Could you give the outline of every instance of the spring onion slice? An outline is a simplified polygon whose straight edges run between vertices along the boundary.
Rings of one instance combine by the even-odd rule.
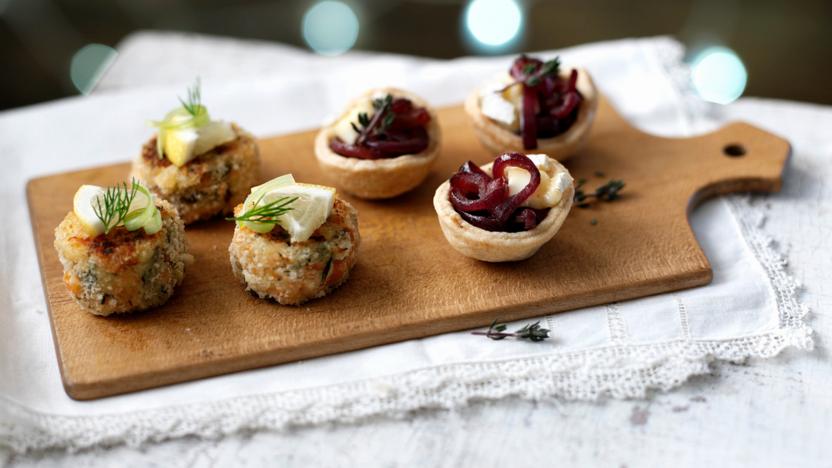
[[[153,214],[151,220],[144,226],[144,230],[146,234],[151,235],[155,234],[161,229],[162,225],[162,221],[161,214],[158,209],[157,210],[154,205],[153,210]]]
[[[292,174],[285,174],[258,186],[253,187],[250,194],[246,199],[243,205],[243,211],[247,211],[256,207],[258,202],[262,202],[263,197],[269,192],[277,188],[295,184],[295,180]],[[266,233],[271,231],[277,223],[276,221],[272,222],[238,221],[239,224],[259,233]]]
[[[151,218],[155,209],[152,196],[148,190],[141,185],[136,184],[137,194],[132,205],[130,210],[125,217],[123,223],[126,229],[130,231],[134,231],[145,225]]]
[[[193,115],[183,107],[175,109],[167,114],[163,120],[159,121],[151,121],[150,124],[158,129],[157,140],[157,152],[160,158],[164,156],[164,144],[167,132],[190,128],[199,128],[210,123],[210,117],[205,106],[199,105],[195,107],[195,112]]]

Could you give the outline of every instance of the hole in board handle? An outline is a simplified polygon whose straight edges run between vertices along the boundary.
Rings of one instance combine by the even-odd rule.
[[[723,147],[723,152],[725,156],[732,157],[741,157],[746,154],[746,150],[744,146],[736,143],[728,144]]]

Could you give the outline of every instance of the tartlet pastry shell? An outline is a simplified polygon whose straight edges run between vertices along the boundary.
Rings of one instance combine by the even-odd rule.
[[[521,136],[506,128],[482,113],[480,103],[480,88],[475,89],[467,98],[464,107],[471,120],[477,135],[483,145],[492,153],[499,154],[506,152],[535,153],[543,153],[556,160],[563,161],[574,155],[587,138],[596,114],[598,105],[598,93],[592,78],[585,69],[578,68],[578,79],[576,83],[576,87],[584,99],[580,106],[577,119],[565,133],[552,138],[538,139],[538,148],[530,150],[524,149]],[[561,71],[561,76],[567,78],[572,69],[565,69]]]
[[[418,107],[424,107],[429,112],[431,120],[426,129],[429,137],[429,146],[419,154],[372,160],[344,157],[332,151],[328,145],[333,136],[333,125],[322,128],[315,138],[315,154],[320,167],[327,176],[339,189],[358,197],[368,199],[381,199],[394,197],[415,188],[428,176],[439,152],[441,133],[436,114],[423,99],[409,92],[395,88],[378,88],[370,90],[351,102],[335,122],[339,121],[348,112],[360,102],[370,98],[376,94],[388,94],[409,99]]]
[[[574,185],[569,186],[556,206],[552,207],[544,220],[532,230],[521,232],[493,232],[484,230],[470,224],[461,218],[449,201],[450,182],[446,181],[438,187],[433,198],[433,202],[443,234],[454,249],[468,257],[487,262],[501,262],[525,260],[538,251],[540,247],[553,238],[565,220],[572,206],[574,195]],[[567,169],[553,160],[558,173]]]

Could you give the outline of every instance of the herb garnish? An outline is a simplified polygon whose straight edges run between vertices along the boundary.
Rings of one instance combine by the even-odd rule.
[[[129,211],[131,205],[139,188],[139,183],[133,178],[129,190],[126,183],[118,184],[112,187],[108,187],[103,195],[95,198],[95,203],[93,206],[94,215],[104,224],[104,235],[108,234],[111,228],[123,222]]]
[[[358,125],[353,122],[350,123],[352,127],[359,135],[356,139],[355,144],[360,146],[371,134],[381,135],[391,126],[395,119],[395,114],[391,111],[392,105],[392,95],[388,94],[382,98],[373,99],[372,103],[375,113],[371,119],[367,113],[359,113],[358,118]]]
[[[533,63],[526,64],[523,69],[523,79],[517,79],[504,87],[497,92],[501,93],[515,85],[519,84],[523,84],[530,87],[534,87],[539,85],[544,78],[551,76],[557,76],[560,71],[560,60],[558,56],[553,59],[542,63],[539,67]]]
[[[579,208],[587,208],[591,205],[593,201],[600,201],[611,202],[620,198],[620,191],[624,188],[625,184],[623,180],[611,180],[595,189],[594,193],[586,193],[582,188],[587,179],[579,179],[575,189],[574,201]]]
[[[201,104],[201,86],[200,79],[197,78],[193,86],[188,88],[187,93],[187,100],[183,100],[182,97],[178,98],[182,106],[191,116],[196,117],[206,111],[205,107]]]
[[[165,132],[169,130],[176,130],[188,128],[197,128],[206,125],[210,120],[207,109],[202,103],[201,98],[201,83],[198,77],[193,85],[187,89],[187,96],[184,100],[180,97],[178,97],[181,107],[190,117],[182,119],[186,116],[176,115],[176,111],[169,113],[162,121],[151,121],[150,124],[159,129],[157,136],[157,154],[160,159],[164,157],[164,144]]]
[[[263,197],[262,195],[255,203],[252,208],[237,216],[226,218],[226,220],[242,221],[264,223],[274,223],[278,217],[293,209],[289,206],[299,197],[281,197],[271,202],[258,206]]]
[[[549,329],[541,327],[539,321],[532,324],[528,324],[514,332],[506,332],[507,327],[504,323],[499,323],[495,318],[487,332],[482,332],[476,331],[471,334],[476,335],[485,336],[493,340],[501,340],[509,337],[513,337],[517,339],[527,339],[534,342],[539,342],[549,338]]]
[[[527,77],[524,81],[527,86],[537,86],[544,77],[556,75],[559,73],[560,61],[558,56],[553,59],[545,62],[539,67],[538,71],[530,74],[527,73]]]

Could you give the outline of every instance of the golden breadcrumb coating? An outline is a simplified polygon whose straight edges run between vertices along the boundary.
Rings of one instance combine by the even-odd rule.
[[[154,234],[148,236],[143,229],[129,231],[122,227],[116,227],[107,234],[91,237],[85,232],[79,219],[73,212],[69,212],[56,229],[54,245],[64,269],[64,283],[76,302],[87,311],[101,316],[137,311],[159,306],[167,301],[184,278],[185,264],[191,260],[187,250],[184,234],[184,226],[174,207],[164,200],[156,200],[162,219],[162,228]]]
[[[360,243],[357,212],[348,202],[336,198],[332,212],[326,222],[318,228],[307,241],[290,243],[289,234],[278,225],[269,233],[260,234],[243,226],[236,227],[229,249],[231,263],[234,274],[245,284],[246,288],[262,298],[270,298],[284,305],[297,305],[312,299],[322,297],[345,282],[356,261],[356,253]],[[235,211],[243,208],[239,205]]]
[[[245,199],[259,178],[260,158],[255,138],[232,123],[232,128],[237,135],[236,139],[214,148],[190,161],[181,167],[174,165],[166,158],[159,158],[156,146],[156,136],[144,144],[141,154],[134,160],[131,175],[140,181],[156,194],[174,205],[185,224],[232,213],[234,207]]]

